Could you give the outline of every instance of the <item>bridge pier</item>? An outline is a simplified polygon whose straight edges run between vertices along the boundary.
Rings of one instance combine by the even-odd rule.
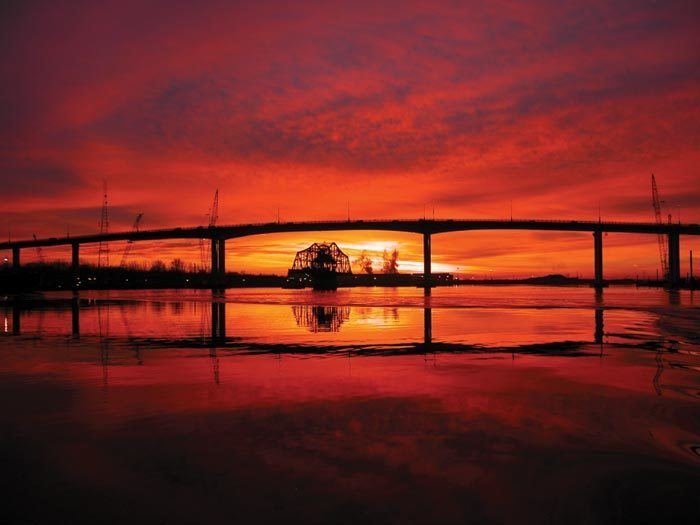
[[[218,274],[218,265],[219,261],[218,252],[218,239],[211,239],[211,250],[210,269],[212,278]]]
[[[593,232],[594,240],[594,287],[598,289],[603,288],[605,285],[603,275],[603,234],[602,230],[596,230]]]
[[[671,231],[668,235],[668,266],[669,264],[667,280],[667,286],[672,289],[678,288],[680,284],[680,237],[678,231]]]
[[[18,270],[20,267],[21,262],[20,257],[20,248],[17,246],[13,246],[12,249],[12,266],[14,270]]]
[[[431,293],[432,282],[431,263],[431,233],[423,233],[423,260],[424,266],[423,279],[424,295],[430,295]]]
[[[211,276],[213,285],[216,287],[223,284],[225,274],[226,270],[225,265],[225,239],[212,239],[211,244]]]
[[[79,243],[72,243],[71,246],[72,255],[71,258],[71,287],[75,292],[79,288],[80,280],[79,248],[80,247]]]
[[[219,239],[219,246],[218,251],[219,259],[219,263],[218,265],[220,274],[225,277],[226,271],[225,245],[226,239]]]

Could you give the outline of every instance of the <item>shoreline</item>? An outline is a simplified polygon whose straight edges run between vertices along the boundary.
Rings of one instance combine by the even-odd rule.
[[[247,274],[231,272],[213,278],[210,273],[169,270],[146,270],[116,267],[102,268],[86,265],[81,266],[77,277],[66,264],[32,265],[23,266],[18,272],[10,268],[0,268],[0,294],[46,291],[98,290],[194,289],[264,288],[299,289],[311,288],[311,282],[290,281],[288,277],[274,274]],[[431,288],[459,286],[513,286],[594,287],[594,280],[555,274],[524,278],[460,278],[448,273],[433,273],[431,277]],[[412,287],[423,288],[423,275],[419,273],[339,274],[337,278],[337,288],[368,287]],[[604,286],[630,286],[654,288],[665,288],[666,282],[659,280],[642,280],[631,278],[605,279]],[[678,289],[697,289],[697,279],[684,279]]]

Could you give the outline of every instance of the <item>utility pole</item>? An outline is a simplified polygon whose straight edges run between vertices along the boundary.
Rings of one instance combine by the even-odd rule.
[[[690,273],[690,280],[691,286],[692,286],[694,278],[693,271],[693,250],[690,250],[690,267],[689,265]]]

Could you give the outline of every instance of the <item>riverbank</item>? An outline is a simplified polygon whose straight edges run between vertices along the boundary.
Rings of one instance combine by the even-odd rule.
[[[90,265],[81,265],[79,277],[75,282],[69,265],[64,263],[28,264],[17,270],[7,267],[0,268],[0,293],[22,293],[38,291],[85,290],[179,289],[240,288],[264,288],[306,287],[290,285],[287,277],[273,274],[251,274],[231,272],[214,279],[209,272],[162,268],[141,269],[116,267],[100,268]],[[535,285],[572,287],[594,285],[593,280],[556,274],[518,279],[484,279],[459,277],[449,273],[433,273],[431,281],[433,287],[486,285],[490,286]],[[423,274],[398,274],[360,274],[338,275],[338,288],[359,287],[423,287]],[[664,281],[627,279],[606,279],[606,285],[635,285],[639,287],[665,287]],[[698,280],[685,280],[680,287],[686,289],[696,289]]]

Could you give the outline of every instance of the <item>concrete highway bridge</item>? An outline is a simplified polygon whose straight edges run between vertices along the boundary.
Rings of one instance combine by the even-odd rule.
[[[423,236],[424,285],[427,294],[431,292],[431,235],[451,232],[489,230],[571,231],[592,233],[594,250],[594,283],[596,287],[604,287],[603,264],[603,233],[660,234],[667,238],[669,271],[667,277],[669,287],[677,287],[680,282],[680,235],[700,235],[700,224],[668,223],[664,224],[629,222],[558,220],[467,220],[450,219],[438,220],[420,219],[416,220],[364,220],[281,222],[213,226],[182,227],[148,230],[116,232],[112,233],[12,241],[0,243],[0,250],[12,250],[12,266],[19,269],[21,262],[21,250],[29,248],[70,245],[72,249],[72,265],[75,284],[79,279],[80,245],[113,241],[140,241],[186,239],[211,239],[211,270],[213,279],[221,278],[225,272],[225,260],[226,240],[256,235],[295,232],[354,231],[389,231],[415,233]]]

